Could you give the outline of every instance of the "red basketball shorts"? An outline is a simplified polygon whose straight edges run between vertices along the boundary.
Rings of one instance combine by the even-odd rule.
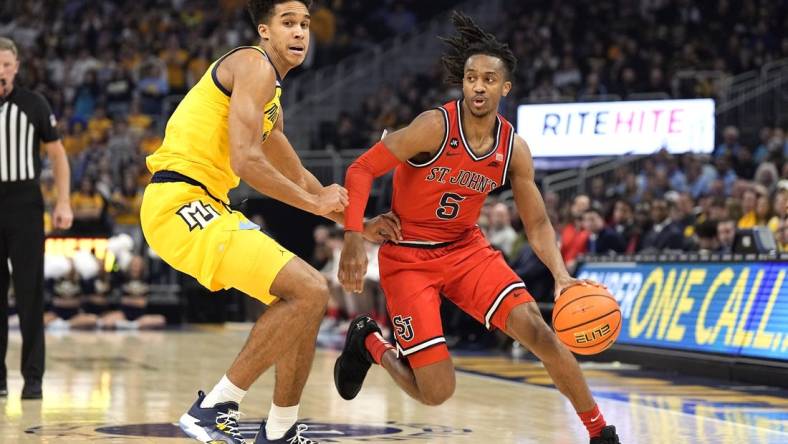
[[[448,245],[435,248],[423,248],[385,243],[378,254],[382,288],[386,296],[387,308],[392,321],[399,355],[406,357],[413,368],[422,367],[450,358],[444,337],[440,313],[441,294],[490,329],[505,329],[508,317],[513,308],[521,304],[535,301],[525,289],[525,285],[508,265],[500,252],[492,248],[479,229],[475,229],[461,239]]]

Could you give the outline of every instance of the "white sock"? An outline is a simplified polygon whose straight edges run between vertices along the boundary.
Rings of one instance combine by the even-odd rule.
[[[246,393],[246,391],[241,389],[236,386],[224,375],[216,385],[205,397],[200,406],[202,408],[209,408],[219,403],[233,401],[240,404]]]
[[[290,428],[296,423],[298,416],[299,405],[288,407],[279,407],[272,402],[271,408],[268,415],[266,423],[266,436],[268,440],[281,439]]]

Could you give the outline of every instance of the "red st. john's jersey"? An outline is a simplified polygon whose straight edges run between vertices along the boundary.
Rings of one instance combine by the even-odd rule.
[[[498,113],[494,132],[496,139],[490,151],[480,156],[474,153],[465,139],[461,117],[462,109],[460,100],[448,103],[437,109],[443,114],[445,122],[445,132],[442,145],[432,158],[422,163],[407,162],[399,165],[394,172],[392,208],[401,220],[404,241],[420,241],[447,242],[457,240],[462,234],[476,225],[483,204],[488,194],[505,183],[512,152],[515,131],[511,123]]]

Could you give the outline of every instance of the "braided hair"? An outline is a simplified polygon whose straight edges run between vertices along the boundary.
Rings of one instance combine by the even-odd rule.
[[[466,61],[473,55],[482,54],[499,58],[505,65],[507,72],[507,77],[510,79],[516,70],[517,59],[507,44],[498,41],[495,36],[483,30],[468,16],[460,12],[455,11],[452,16],[452,21],[457,32],[454,36],[440,38],[448,47],[448,51],[440,58],[446,74],[445,79],[448,84],[455,85],[462,85]]]

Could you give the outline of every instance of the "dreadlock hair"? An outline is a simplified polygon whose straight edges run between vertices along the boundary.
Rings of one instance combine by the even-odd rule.
[[[482,54],[492,56],[502,60],[507,70],[507,77],[511,78],[516,70],[517,59],[507,44],[498,41],[495,36],[484,31],[469,17],[461,12],[455,11],[452,16],[452,21],[458,34],[451,37],[443,37],[439,38],[449,47],[447,53],[440,59],[445,71],[445,81],[451,85],[461,85],[463,81],[465,62],[473,55]]]
[[[249,0],[247,8],[252,21],[255,26],[261,23],[265,23],[270,19],[276,5],[278,4],[285,3],[292,0]],[[312,0],[297,0],[304,4],[308,10],[312,8]]]

